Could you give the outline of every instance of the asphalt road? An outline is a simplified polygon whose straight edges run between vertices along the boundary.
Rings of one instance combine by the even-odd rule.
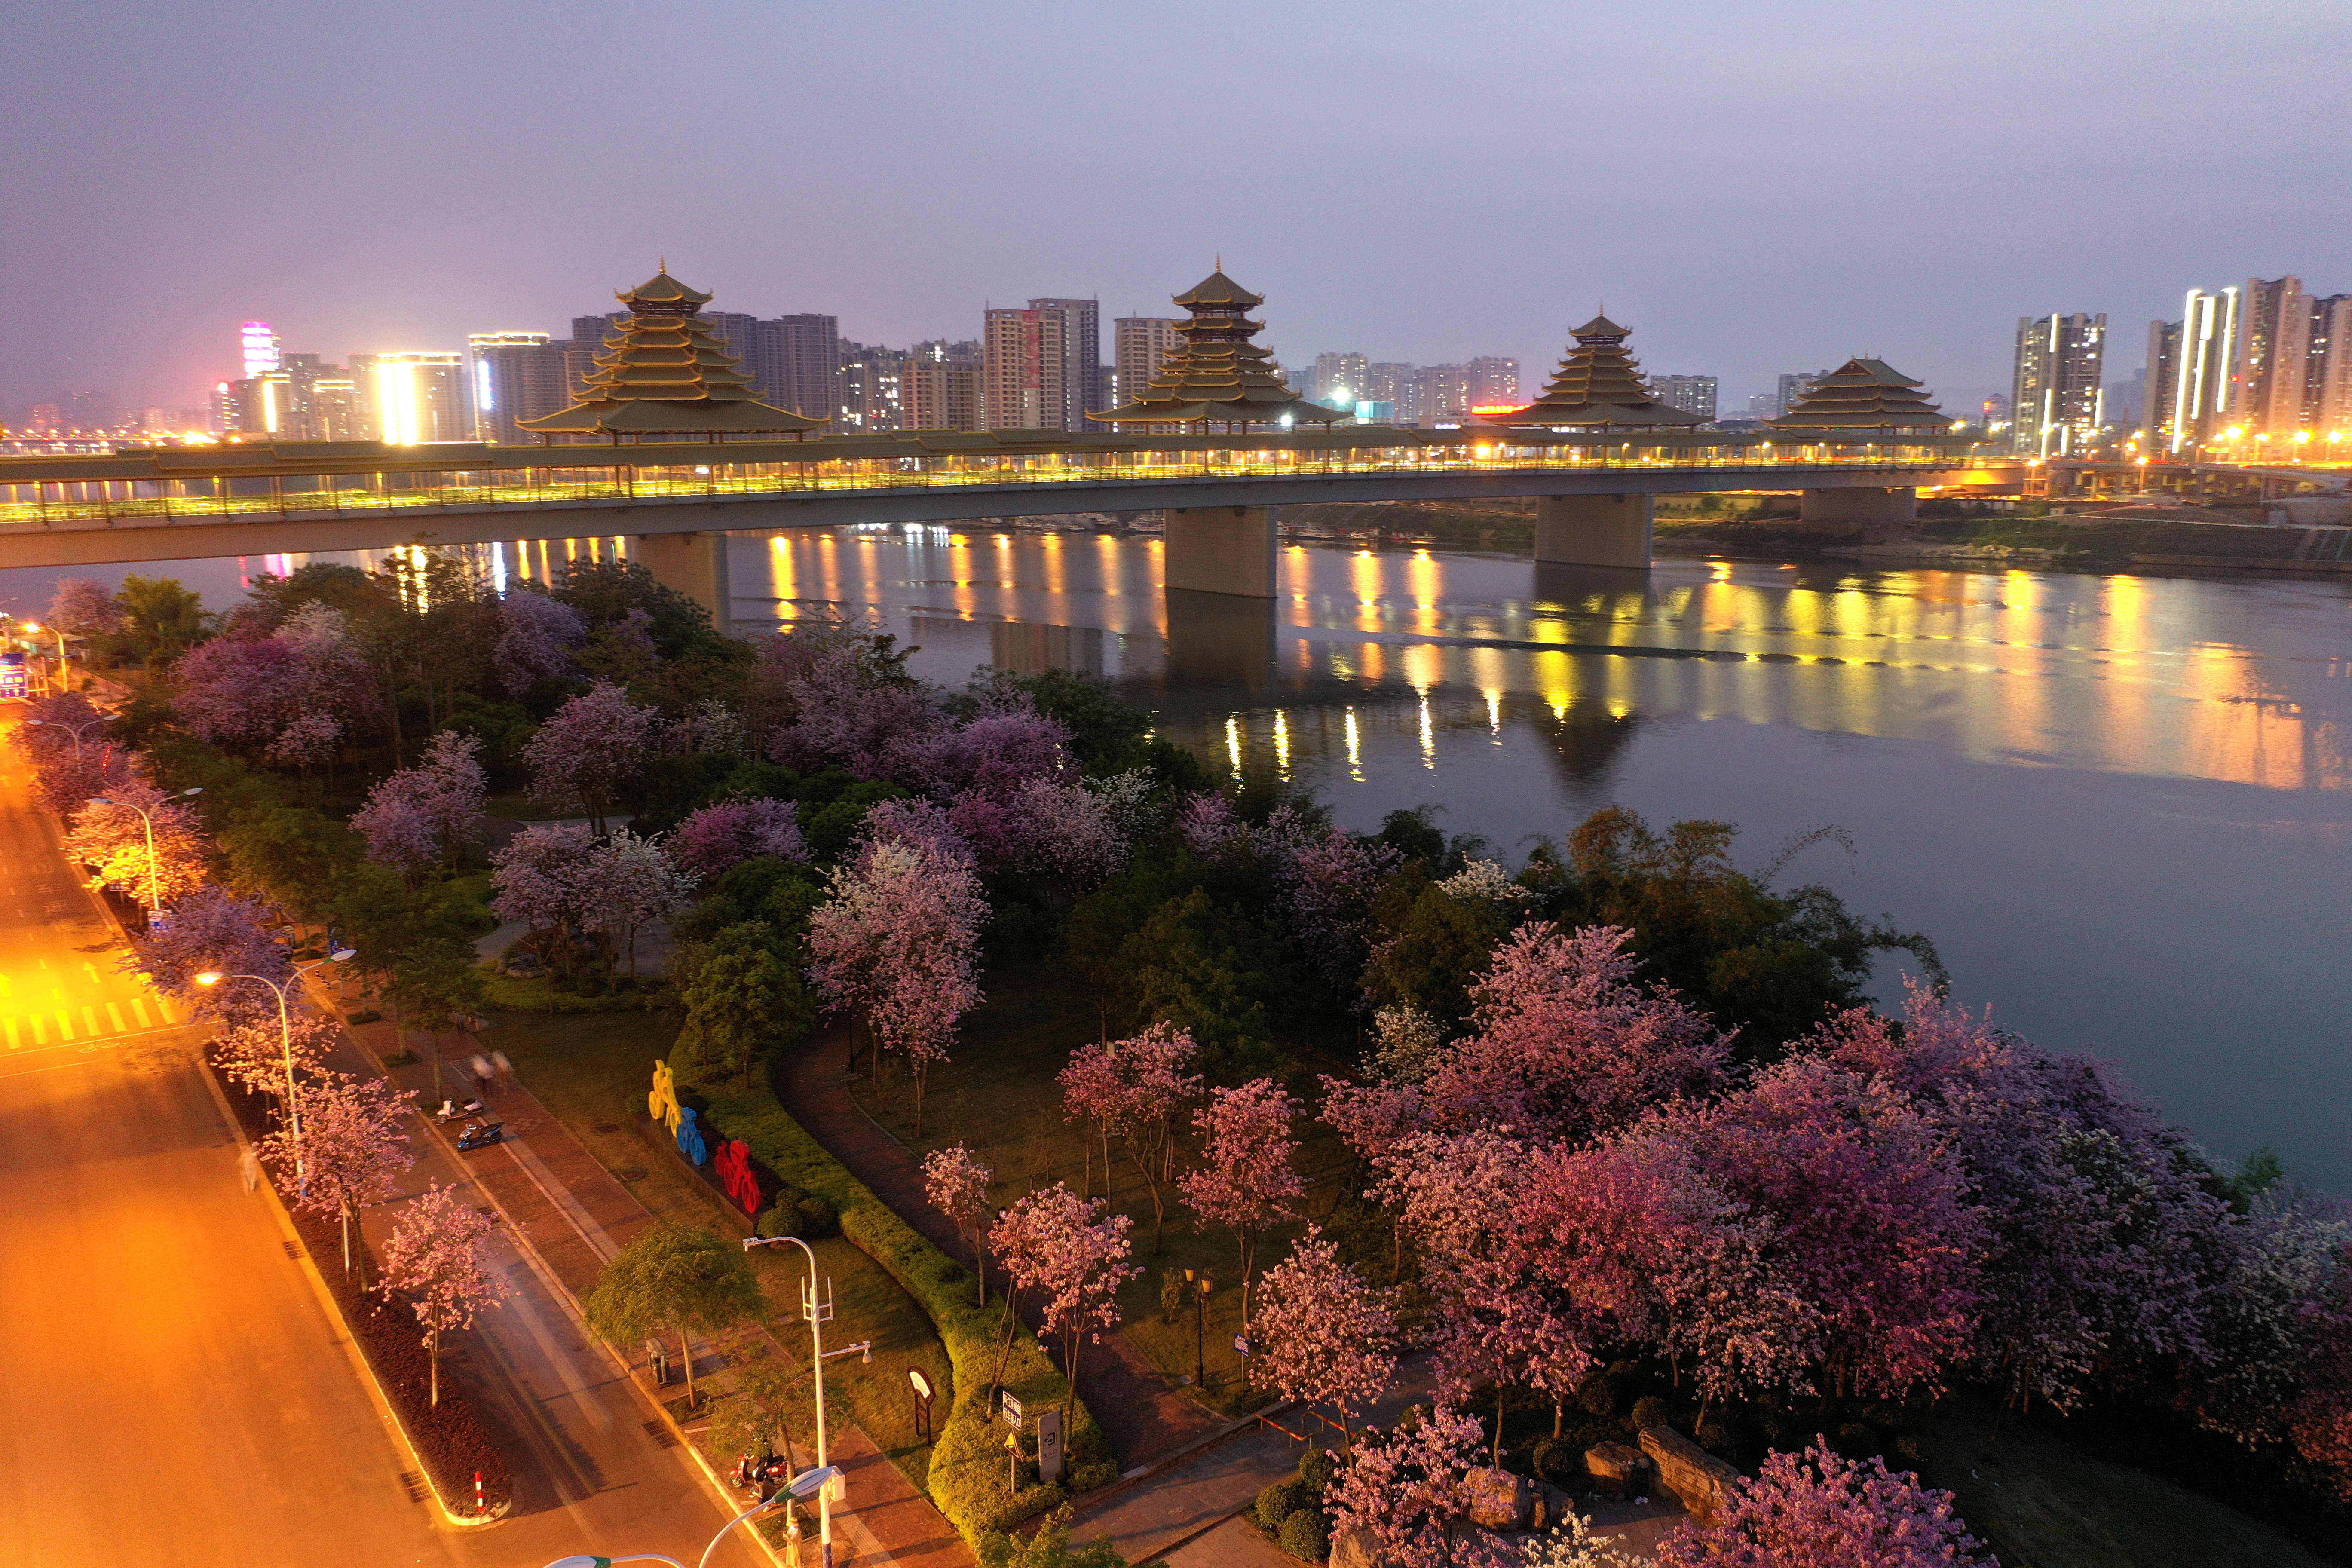
[[[114,932],[57,851],[53,825],[27,802],[22,770],[0,732],[0,1563],[54,1568],[249,1568],[252,1564],[533,1568],[572,1552],[664,1552],[691,1563],[726,1517],[681,1457],[647,1434],[648,1411],[522,1260],[502,1247],[499,1263],[520,1293],[454,1343],[445,1373],[475,1399],[518,1470],[518,1508],[499,1524],[463,1531],[442,1522],[404,1450],[391,1435],[268,1196],[243,1190],[238,1147],[194,1060],[201,1030],[176,1026],[136,983],[114,972]],[[409,1190],[461,1174],[420,1129]],[[731,1542],[713,1561],[750,1568],[752,1552]]]

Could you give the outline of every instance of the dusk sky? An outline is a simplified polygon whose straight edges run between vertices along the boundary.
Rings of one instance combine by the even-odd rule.
[[[98,388],[128,405],[191,405],[233,368],[238,322],[267,318],[296,352],[456,349],[472,330],[565,330],[667,258],[722,310],[829,312],[859,342],[977,335],[983,301],[1096,294],[1110,315],[1160,312],[1221,254],[1230,273],[1265,297],[1266,340],[1288,364],[1338,349],[1425,363],[1516,353],[1533,390],[1573,325],[1604,300],[1649,370],[1720,374],[1727,413],[1774,374],[1873,353],[1925,379],[1954,407],[2006,384],[2015,318],[2056,310],[2109,313],[2112,382],[2139,368],[2147,321],[2176,312],[2182,289],[2294,272],[2317,294],[2352,290],[2352,5],[2336,3],[1860,5],[1122,5],[817,6],[788,4],[68,4],[9,7],[0,59],[11,132],[0,255],[16,302],[0,351],[0,405]]]

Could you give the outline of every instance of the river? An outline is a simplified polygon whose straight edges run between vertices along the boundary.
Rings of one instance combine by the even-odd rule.
[[[2224,1159],[2269,1143],[2307,1181],[2352,1192],[2352,1006],[2346,892],[2352,868],[2352,584],[1661,560],[1645,583],[1475,552],[1286,546],[1273,610],[1211,595],[1163,606],[1156,538],[897,527],[805,531],[730,543],[738,627],[824,612],[870,613],[919,650],[911,667],[929,680],[957,684],[985,662],[1032,670],[1050,663],[1106,675],[1219,769],[1266,768],[1319,794],[1344,826],[1370,829],[1392,808],[1429,804],[1445,831],[1483,835],[1508,860],[1603,806],[1738,823],[1740,862],[1759,869],[1795,836],[1834,824],[1853,844],[1816,843],[1782,872],[1936,940],[1960,1000],[2049,1047],[2115,1058],[2149,1098]],[[148,567],[183,577],[215,608],[236,597],[237,562]],[[0,605],[37,612],[59,573],[0,573]],[[1899,997],[1899,963],[1888,963],[1874,988]]]

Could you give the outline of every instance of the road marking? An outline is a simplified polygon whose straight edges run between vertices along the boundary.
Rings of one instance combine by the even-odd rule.
[[[96,1035],[101,1032],[97,1018],[95,1009],[86,1004],[81,1009],[86,1030],[89,1034]],[[119,1017],[117,1023],[119,1028]]]
[[[74,1032],[70,1016],[65,1008],[58,1007],[56,1014],[60,1038],[68,1041],[77,1037]]]
[[[119,1007],[116,1003],[110,1001],[105,1004],[109,1018],[113,1029],[117,1033],[129,1033],[129,1028]]]
[[[32,1031],[35,1046],[42,1046],[47,1044],[42,1020],[38,1014],[28,1015],[28,1019]]]
[[[0,1026],[5,1026],[5,1035],[8,1047],[12,1051],[20,1048],[21,1045],[18,1025],[16,1020],[13,1016],[0,1020]]]
[[[153,1026],[143,1000],[137,996],[133,996],[131,1003],[133,1014],[142,1028]]]

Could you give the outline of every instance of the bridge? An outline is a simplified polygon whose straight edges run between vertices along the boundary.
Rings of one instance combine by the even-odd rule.
[[[944,521],[1061,513],[1161,511],[1166,519],[1165,584],[1172,589],[1270,599],[1276,589],[1275,509],[1310,503],[1535,498],[1538,562],[1636,570],[1650,565],[1653,501],[1662,494],[1800,491],[1804,518],[1842,522],[1908,519],[1919,487],[2015,494],[2024,477],[2019,461],[1947,437],[1769,439],[1708,430],[1612,433],[1349,426],[1216,435],[912,431],[781,440],[551,446],[252,442],[192,448],[126,448],[105,454],[0,458],[0,569],[620,535],[661,580],[727,615],[724,535],[856,522]]]

